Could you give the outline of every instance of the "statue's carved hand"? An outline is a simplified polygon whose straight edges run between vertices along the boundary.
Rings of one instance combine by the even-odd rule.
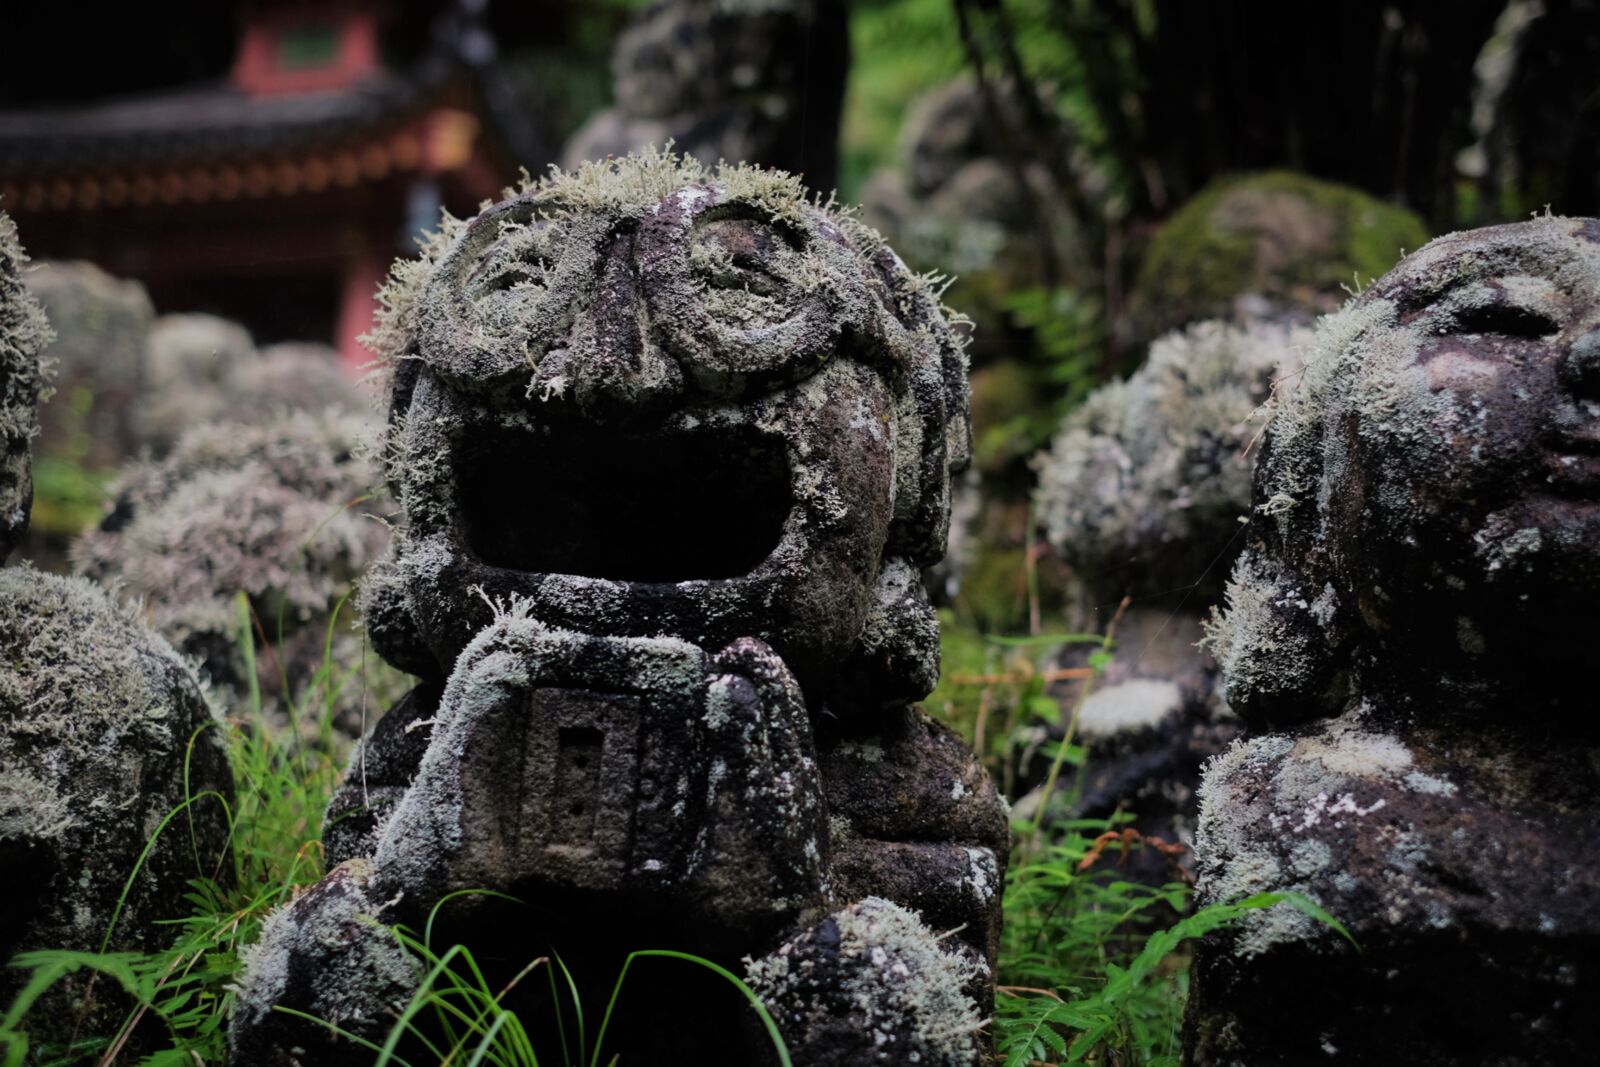
[[[707,792],[705,818],[689,864],[688,889],[719,922],[735,928],[775,930],[792,926],[799,917],[820,914],[828,905],[830,892],[826,875],[827,819],[809,719],[800,687],[779,656],[760,640],[742,637],[714,657],[703,717]]]

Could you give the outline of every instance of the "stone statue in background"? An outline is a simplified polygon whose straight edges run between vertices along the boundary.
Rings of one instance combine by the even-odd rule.
[[[1350,291],[1368,284],[1409,250],[1421,247],[1431,232],[1414,212],[1351,187],[1289,170],[1219,176],[1180,207],[1153,235],[1130,294],[1127,321],[1120,326],[1135,344],[1193,322],[1221,318],[1243,321],[1266,318],[1305,323],[1342,305]]]
[[[117,279],[87,262],[41,262],[27,274],[27,288],[48,314],[54,334],[43,355],[55,368],[55,390],[41,411],[41,431],[34,451],[42,456],[66,456],[87,469],[108,469],[137,454],[142,444],[138,402],[145,389],[145,343],[155,312],[143,284]]]
[[[214,693],[230,707],[247,711],[252,684],[259,689],[266,709],[284,714],[297,704],[313,713],[305,726],[314,726],[324,701],[301,699],[314,687],[316,696],[337,691],[331,702],[336,723],[353,737],[363,732],[362,709],[381,710],[367,680],[355,681],[364,659],[364,637],[352,627],[354,605],[342,607],[357,577],[382,553],[389,536],[381,514],[391,509],[374,501],[381,480],[366,450],[371,426],[360,416],[331,407],[317,412],[283,410],[254,424],[223,421],[190,427],[163,458],[127,464],[111,488],[112,505],[101,525],[73,541],[70,554],[77,572],[117,588],[123,597],[139,601],[150,624],[199,665]],[[238,594],[247,595],[256,626],[253,674],[241,643]],[[267,373],[281,356],[253,353],[247,369]],[[290,346],[274,346],[296,362],[322,357],[294,355]],[[267,407],[272,401],[264,387],[254,403]],[[318,676],[327,665],[340,677]],[[336,365],[326,362],[327,374],[339,375]]]
[[[26,950],[119,951],[153,950],[173,932],[167,922],[188,912],[184,896],[193,878],[231,879],[227,810],[233,795],[231,771],[217,723],[190,668],[131,612],[87,580],[41,574],[24,565],[0,568],[0,873],[0,1004],[10,1004],[31,973],[3,965]],[[0,564],[26,529],[29,506],[29,442],[36,430],[36,405],[47,378],[38,354],[51,335],[39,304],[22,286],[23,255],[11,219],[0,212]],[[131,1008],[116,985],[77,973],[58,982],[36,1003],[25,1025],[35,1045],[64,1040],[72,1033],[112,1033]]]
[[[1281,905],[1205,942],[1196,956],[1186,1038],[1190,1063],[1548,1064],[1584,1062],[1600,1039],[1600,740],[1590,679],[1600,582],[1600,220],[1550,217],[1442,237],[1413,254],[1318,329],[1300,384],[1272,421],[1255,475],[1255,515],[1209,642],[1223,669],[1226,698],[1257,734],[1207,767],[1198,842],[1202,902],[1273,890],[1301,891],[1350,927],[1360,953],[1308,917]]]
[[[721,160],[750,163],[792,171],[816,189],[832,189],[836,179],[839,127],[849,55],[847,12],[842,0],[665,0],[641,9],[617,38],[612,59],[614,105],[594,115],[571,136],[561,156],[566,169],[673,142],[678,150],[709,165]]]
[[[1064,190],[1049,168],[1020,146],[1017,131],[1026,127],[1015,88],[1005,81],[990,87],[992,102],[976,81],[964,76],[921,95],[909,106],[900,135],[897,167],[878,170],[870,178],[862,194],[864,219],[885,234],[913,266],[936,266],[957,277],[963,311],[975,320],[979,363],[1015,356],[1019,327],[1012,304],[1017,292],[1037,287],[1066,285],[1086,292],[1094,290],[1099,269],[1072,205],[1075,197],[1101,202],[1105,184],[1081,150],[1072,149],[1069,161],[1076,190]]]
[[[1205,612],[1220,600],[1224,580],[1243,542],[1241,522],[1249,512],[1253,443],[1273,402],[1290,388],[1308,331],[1264,320],[1238,326],[1211,320],[1156,340],[1144,365],[1126,380],[1101,387],[1068,417],[1048,452],[1038,457],[1035,513],[1047,541],[1072,571],[1072,628],[1104,633],[1125,596],[1131,599],[1117,623],[1114,658],[1080,710],[1079,731],[1093,751],[1081,781],[1077,814],[1106,818],[1119,809],[1135,811],[1142,832],[1190,840],[1200,765],[1238,735],[1239,723],[1216,693],[1216,666],[1209,656],[1196,649]],[[1077,700],[1075,684],[1063,686],[1062,702],[1071,707]],[[1083,665],[1082,648],[1068,651],[1066,666]]]
[[[323,1030],[271,1009],[283,1003],[372,1038],[383,1033],[416,985],[415,968],[385,926],[420,927],[450,894],[487,888],[522,900],[456,895],[440,914],[435,947],[459,940],[513,972],[541,954],[559,952],[590,996],[605,997],[627,950],[676,947],[740,968],[774,1014],[797,1064],[978,1064],[984,1053],[979,1027],[990,1011],[1008,830],[1003,805],[974,757],[951,732],[911,708],[936,680],[939,630],[919,574],[944,553],[951,477],[969,458],[964,352],[929,286],[849,216],[806,199],[799,181],[784,174],[651,154],[551,177],[435,236],[422,261],[397,265],[376,337],[393,379],[385,464],[404,515],[389,556],[365,580],[363,611],[377,651],[421,680],[365,739],[327,816],[329,877],[270,921],[245,979],[232,1039],[239,1064],[337,1062],[346,1053]],[[631,1063],[761,1063],[767,1039],[731,1024],[681,1025],[725,1004],[748,1023],[750,1011],[684,974],[632,1002],[618,1050]]]
[[[185,433],[207,423],[254,427],[282,419],[287,412],[336,410],[354,417],[370,410],[358,387],[342,373],[336,351],[318,344],[275,344],[258,350],[248,331],[238,323],[200,313],[156,315],[142,283],[114,278],[87,262],[43,262],[29,272],[26,285],[50,317],[55,335],[42,357],[58,368],[55,393],[40,409],[41,430],[33,449],[35,463],[54,465],[57,494],[40,496],[23,554],[45,569],[65,569],[68,543],[98,518],[100,487],[116,480],[123,467],[167,456]]]
[[[164,458],[186,432],[201,424],[226,423],[238,426],[256,426],[280,420],[287,412],[325,412],[331,409],[352,416],[368,416],[370,407],[360,388],[345,374],[338,352],[323,344],[300,342],[279,343],[257,349],[248,331],[238,323],[207,314],[183,313],[158,316],[151,325],[145,347],[145,383],[139,406],[140,448]],[[142,458],[136,453],[124,457],[124,461]]]

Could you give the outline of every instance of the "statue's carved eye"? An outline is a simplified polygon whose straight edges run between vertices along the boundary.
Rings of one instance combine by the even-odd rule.
[[[1551,316],[1538,310],[1516,304],[1495,302],[1480,305],[1464,307],[1451,316],[1446,332],[1454,334],[1490,335],[1526,339],[1536,339],[1558,333],[1561,325]]]
[[[690,245],[690,261],[697,274],[713,288],[746,290],[766,296],[776,295],[785,285],[785,276],[798,254],[787,236],[770,225],[751,219],[728,218],[708,221],[697,228]]]
[[[548,252],[548,236],[545,222],[536,221],[528,223],[507,223],[502,226],[496,240],[485,249],[467,283],[468,292],[480,298],[496,294],[532,289],[544,289],[547,284],[547,274],[553,264]]]
[[[1420,312],[1432,320],[1434,331],[1442,335],[1473,336],[1519,340],[1536,340],[1560,332],[1568,304],[1568,296],[1547,278],[1524,274],[1508,274],[1464,283],[1437,299],[1432,309],[1424,308]]]
[[[697,227],[689,245],[689,263],[702,289],[704,305],[712,314],[743,329],[756,329],[780,323],[794,315],[794,303],[803,287],[796,284],[804,257],[791,235],[768,223],[746,218],[721,218],[704,222]]]

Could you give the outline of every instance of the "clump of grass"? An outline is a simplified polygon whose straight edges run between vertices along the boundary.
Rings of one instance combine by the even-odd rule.
[[[1239,901],[1215,904],[1190,913],[1192,888],[1178,880],[1158,887],[1124,879],[1106,860],[1139,845],[1116,840],[1107,847],[1107,836],[1131,816],[1115,820],[1081,820],[1053,828],[1052,839],[1024,848],[1008,874],[993,1037],[1005,1067],[1039,1064],[1117,1064],[1176,1067],[1180,1057],[1180,1029],[1187,992],[1188,943],[1234,923],[1249,912],[1285,903],[1349,936],[1342,926],[1308,899],[1293,893],[1263,893]]]
[[[322,1025],[351,1044],[374,1054],[374,1067],[420,1067],[425,1063],[538,1067],[541,1062],[567,1067],[616,1067],[621,1054],[606,1058],[607,1038],[629,973],[637,960],[661,959],[706,969],[726,981],[743,996],[762,1023],[781,1067],[792,1067],[788,1050],[768,1010],[743,980],[715,962],[693,954],[663,949],[634,951],[626,957],[613,984],[598,1027],[590,1034],[583,1000],[572,974],[559,956],[540,956],[530,961],[507,982],[495,989],[469,947],[457,944],[441,952],[432,947],[432,927],[440,909],[454,897],[485,892],[468,890],[448,895],[435,905],[421,936],[401,926],[391,930],[399,945],[417,961],[419,985],[381,1045],[306,1013],[283,1007],[277,1009]],[[549,985],[548,1009],[556,1024],[556,1046],[540,1049],[519,1011],[506,1006],[507,998],[524,983],[541,983]],[[401,1049],[420,1049],[428,1059],[408,1059]],[[516,902],[502,893],[485,893]]]
[[[1072,809],[1071,796],[1058,796],[1064,767],[1085,765],[1094,755],[1076,741],[1078,713],[1114,654],[1118,612],[1103,634],[1036,632],[1015,636],[985,634],[945,614],[941,686],[929,698],[930,707],[966,736],[1007,794],[1015,796],[1019,769],[1035,756],[1049,760],[1043,782],[1015,814],[1013,848],[1007,879],[992,1036],[1005,1067],[1065,1064],[1178,1065],[1190,943],[1257,910],[1284,903],[1349,934],[1311,901],[1296,894],[1268,893],[1192,911],[1192,890],[1183,871],[1173,866],[1173,879],[1159,886],[1122,876],[1131,850],[1156,846],[1169,855],[1182,850],[1166,843],[1150,843],[1125,830],[1135,816],[1125,812],[1109,820],[1062,820],[1059,814]],[[1094,645],[1083,667],[1053,668],[1064,647]],[[1057,701],[1054,683],[1077,682],[1070,707]]]

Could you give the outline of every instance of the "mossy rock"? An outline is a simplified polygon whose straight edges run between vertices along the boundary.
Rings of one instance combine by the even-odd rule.
[[[1406,251],[1420,248],[1430,237],[1421,219],[1409,210],[1380,201],[1356,189],[1283,170],[1217,179],[1181,208],[1154,236],[1131,299],[1134,331],[1143,340],[1200,319],[1229,317],[1241,296],[1258,297],[1272,314],[1310,317],[1336,309],[1358,279],[1361,286],[1386,273]]]
[[[178,935],[168,922],[187,915],[190,880],[207,877],[226,883],[231,873],[228,810],[233,804],[233,781],[219,722],[190,667],[140,620],[137,613],[86,580],[38,573],[26,567],[0,568],[0,910],[0,965],[22,951],[49,950],[132,952],[160,950]],[[84,1035],[114,1033],[132,1007],[115,982],[80,971],[54,986],[36,1003],[24,1028],[36,1047],[64,1040],[74,1031]],[[9,1004],[30,978],[27,969],[0,966],[0,1004]]]

